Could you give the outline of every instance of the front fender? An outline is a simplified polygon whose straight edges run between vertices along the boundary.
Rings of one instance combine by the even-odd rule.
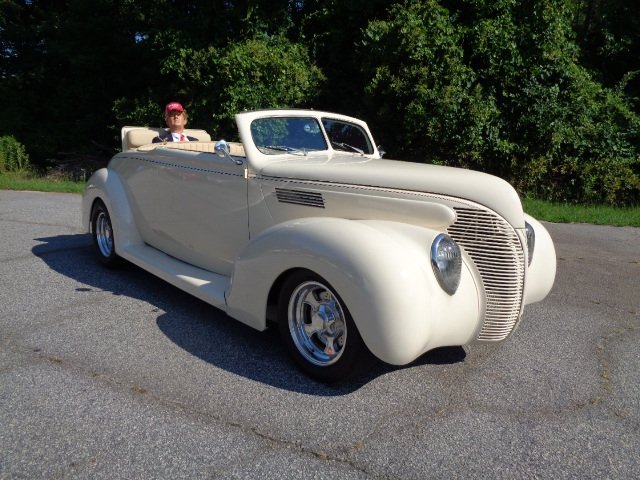
[[[535,245],[531,264],[528,268],[525,286],[525,304],[529,304],[543,300],[548,295],[555,281],[556,269],[557,262],[555,249],[551,236],[545,227],[534,218],[525,213],[525,220],[534,228],[535,234]]]
[[[83,197],[82,208],[83,225],[89,232],[91,229],[90,220],[91,210],[96,199],[102,200],[106,206],[111,218],[114,235],[116,252],[124,252],[127,246],[143,243],[135,223],[131,207],[121,179],[116,172],[107,168],[102,168],[95,172],[88,181]]]
[[[406,364],[432,348],[448,345],[462,345],[472,341],[480,325],[481,302],[476,278],[465,261],[459,290],[451,297],[440,288],[431,267],[429,249],[434,238],[440,232],[417,226],[383,221],[359,221],[325,217],[293,220],[275,226],[263,232],[246,246],[235,263],[231,287],[227,293],[228,314],[258,328],[265,328],[268,295],[272,285],[282,273],[299,268],[311,270],[329,282],[347,306],[365,343],[374,355],[391,364]]]

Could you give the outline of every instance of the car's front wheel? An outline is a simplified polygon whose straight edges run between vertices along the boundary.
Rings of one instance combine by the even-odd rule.
[[[327,281],[309,271],[301,270],[293,273],[285,282],[281,291],[278,306],[278,319],[281,337],[296,361],[306,373],[320,380],[329,382],[343,379],[359,373],[371,364],[372,356],[364,343],[346,306]]]
[[[93,207],[91,217],[91,228],[94,245],[99,259],[102,264],[111,267],[115,266],[119,263],[120,259],[116,253],[114,239],[113,229],[110,217],[106,207],[102,201],[97,200]]]

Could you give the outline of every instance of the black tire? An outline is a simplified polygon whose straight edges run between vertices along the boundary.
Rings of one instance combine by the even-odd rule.
[[[122,262],[116,251],[112,223],[107,208],[101,200],[97,200],[94,204],[91,215],[91,230],[95,249],[100,262],[107,267],[113,267],[117,266]]]
[[[281,338],[296,362],[306,374],[324,382],[333,382],[346,379],[359,374],[372,365],[374,359],[365,344],[345,304],[327,281],[312,272],[305,270],[298,270],[290,275],[284,283],[280,293],[278,305],[278,321]]]

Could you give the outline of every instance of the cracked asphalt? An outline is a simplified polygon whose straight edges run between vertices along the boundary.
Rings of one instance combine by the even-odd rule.
[[[544,302],[527,307],[521,325],[509,340],[497,346],[477,345],[436,350],[403,369],[379,365],[363,379],[334,386],[319,385],[302,375],[287,358],[274,331],[258,332],[239,324],[215,309],[131,265],[115,270],[104,269],[95,260],[90,239],[80,228],[80,195],[0,191],[0,479],[101,478],[279,479],[572,478],[640,478],[640,229],[548,224],[558,252],[558,274],[554,290]]]

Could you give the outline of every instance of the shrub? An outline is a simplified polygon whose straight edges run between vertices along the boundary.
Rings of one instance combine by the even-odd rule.
[[[0,173],[9,172],[23,172],[29,170],[30,167],[29,156],[26,152],[25,147],[12,136],[2,136],[0,139]]]

